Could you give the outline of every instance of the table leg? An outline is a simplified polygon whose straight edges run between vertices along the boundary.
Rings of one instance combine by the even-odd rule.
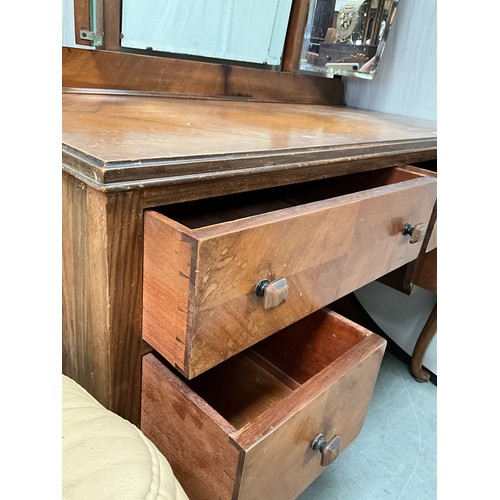
[[[430,378],[430,373],[422,367],[422,360],[428,346],[437,331],[437,304],[436,304],[430,314],[428,319],[421,332],[413,350],[411,364],[411,373],[418,382],[427,382]]]

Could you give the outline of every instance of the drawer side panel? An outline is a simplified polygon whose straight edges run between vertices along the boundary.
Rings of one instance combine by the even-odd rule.
[[[143,357],[141,429],[166,457],[172,467],[174,473],[190,499],[198,499],[213,498],[230,499],[239,483],[240,451],[229,438],[229,433],[235,430],[211,409],[204,401],[194,395],[177,377],[152,354]]]
[[[143,317],[143,326],[142,333],[143,337],[153,348],[157,349],[175,366],[182,370],[184,369],[186,345],[186,334],[189,322],[190,296],[192,296],[193,286],[192,255],[195,249],[195,244],[191,238],[170,225],[163,223],[159,215],[153,212],[146,211],[144,217],[144,256]]]

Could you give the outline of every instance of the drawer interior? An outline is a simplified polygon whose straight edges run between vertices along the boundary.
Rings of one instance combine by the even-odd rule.
[[[186,384],[232,425],[236,429],[240,429],[247,424],[254,421],[267,410],[284,399],[327,367],[331,366],[343,355],[370,334],[367,330],[354,328],[352,323],[321,310],[290,326],[191,380],[185,380]]]
[[[411,180],[423,176],[417,172],[399,167],[391,167],[321,180],[281,187],[187,202],[158,207],[154,209],[160,213],[190,229],[195,229],[249,217],[327,199]]]
[[[310,446],[320,433],[329,440],[336,436],[340,439],[340,454],[356,437],[362,428],[385,348],[385,340],[327,308],[316,312],[192,379],[187,381],[155,353],[145,354],[142,363],[142,383],[141,429],[167,457],[175,473],[191,498],[295,498],[316,477],[324,470],[320,452]]]

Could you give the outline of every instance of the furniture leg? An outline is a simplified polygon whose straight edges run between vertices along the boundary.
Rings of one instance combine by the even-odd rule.
[[[430,314],[428,319],[417,340],[412,354],[411,369],[412,374],[418,382],[427,382],[430,378],[430,373],[422,367],[422,360],[428,346],[437,331],[437,304],[436,304]]]
[[[141,338],[142,274],[142,196],[140,191],[105,193],[89,187],[83,182],[63,172],[63,357],[62,361],[63,373],[73,379],[88,391],[105,407],[138,425],[140,413],[140,378],[141,356],[144,349]]]

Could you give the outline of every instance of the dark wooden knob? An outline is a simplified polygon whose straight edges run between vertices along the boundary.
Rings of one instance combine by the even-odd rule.
[[[340,436],[336,435],[328,442],[321,433],[312,441],[311,448],[315,451],[319,451],[321,454],[321,466],[326,467],[332,464],[338,456],[340,452],[340,445],[341,441]]]

